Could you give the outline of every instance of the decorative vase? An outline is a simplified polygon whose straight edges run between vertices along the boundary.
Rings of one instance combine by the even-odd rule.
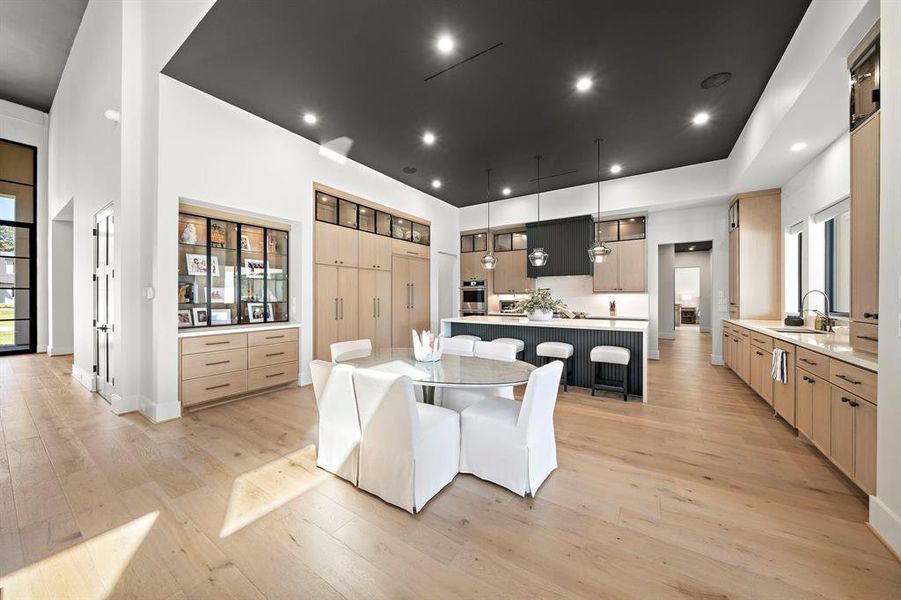
[[[435,336],[429,331],[418,332],[412,329],[412,335],[414,355],[415,359],[420,362],[435,362],[441,359],[442,352],[441,336]]]
[[[530,321],[548,321],[552,320],[553,316],[553,311],[549,310],[535,310],[527,314]]]

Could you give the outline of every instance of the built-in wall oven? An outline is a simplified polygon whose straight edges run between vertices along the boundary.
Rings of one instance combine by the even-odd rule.
[[[480,315],[487,315],[487,292],[486,285],[484,280],[466,280],[461,283],[461,316]]]

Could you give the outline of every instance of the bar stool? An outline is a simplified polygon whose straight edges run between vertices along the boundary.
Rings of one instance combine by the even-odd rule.
[[[629,349],[616,346],[595,346],[590,353],[592,376],[592,397],[597,390],[604,390],[621,392],[624,396],[624,401],[628,401],[628,385],[629,365],[631,353]],[[621,365],[623,376],[621,382],[614,380],[599,378],[602,364],[608,364]]]
[[[472,341],[472,342],[481,341],[481,337],[473,335],[468,335],[460,334],[462,335],[459,335],[451,336],[456,339],[462,339]]]
[[[503,343],[516,346],[516,354],[523,352],[525,344],[522,340],[514,338],[497,338],[491,341],[498,343]]]
[[[544,358],[543,364],[546,364],[555,359],[564,360],[565,368],[561,376],[561,382],[564,387],[564,391],[568,391],[568,385],[571,380],[573,371],[573,359],[574,349],[571,344],[560,342],[544,342],[537,345],[536,350],[537,356]]]

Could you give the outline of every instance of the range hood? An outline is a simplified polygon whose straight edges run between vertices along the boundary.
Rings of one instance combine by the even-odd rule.
[[[557,276],[583,276],[592,274],[592,263],[587,259],[586,250],[594,239],[594,221],[590,215],[527,223],[528,248],[543,247],[549,256],[546,266],[537,267],[527,264],[527,276],[531,278]]]

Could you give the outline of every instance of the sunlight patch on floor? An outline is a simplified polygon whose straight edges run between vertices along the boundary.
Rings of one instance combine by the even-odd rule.
[[[58,600],[70,598],[100,600],[108,598],[155,523],[160,512],[154,511],[143,516],[25,567],[0,578],[0,595],[4,598],[18,598]]]
[[[225,538],[279,508],[313,488],[323,481],[330,479],[332,475],[316,467],[316,445],[310,445],[243,474],[234,481],[229,499],[224,521],[220,533],[220,538]]]

